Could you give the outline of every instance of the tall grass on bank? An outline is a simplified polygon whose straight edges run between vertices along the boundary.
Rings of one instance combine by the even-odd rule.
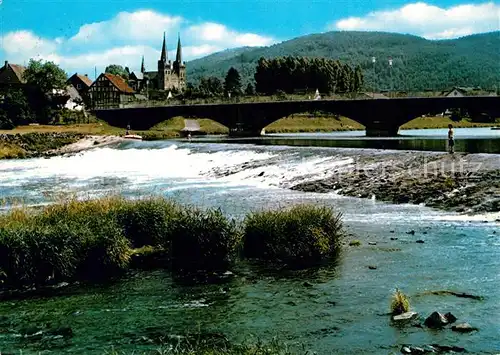
[[[208,271],[225,271],[237,258],[241,249],[247,257],[296,262],[318,260],[336,253],[340,247],[342,231],[341,217],[327,207],[300,206],[287,210],[268,211],[251,214],[241,223],[227,217],[218,209],[201,209],[183,206],[167,199],[154,197],[132,200],[119,197],[106,197],[93,200],[82,200],[70,199],[39,209],[15,208],[0,217],[0,284],[11,287],[36,286],[63,281],[100,279],[118,275],[129,267],[132,258],[137,257],[144,259],[155,255],[155,251],[161,252],[163,266],[177,272]]]
[[[340,249],[343,232],[342,228],[341,215],[334,212],[331,208],[305,205],[299,205],[288,209],[272,211],[264,211],[250,214],[245,221],[244,253],[246,257],[273,260],[279,260],[289,263],[297,263],[315,261],[336,254]]]

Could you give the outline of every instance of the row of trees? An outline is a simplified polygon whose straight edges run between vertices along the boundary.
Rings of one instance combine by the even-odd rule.
[[[187,98],[205,98],[216,97],[241,96],[242,94],[249,95],[255,95],[255,90],[253,85],[249,83],[244,91],[242,88],[241,77],[237,69],[231,66],[226,75],[224,81],[214,76],[206,77],[202,77],[197,86],[188,83],[186,91],[183,95]]]
[[[292,93],[297,90],[306,90],[317,89],[321,92],[327,93],[344,92],[358,92],[363,86],[364,79],[362,71],[360,67],[353,68],[347,64],[344,64],[337,60],[322,58],[317,58],[295,57],[289,56],[270,59],[260,58],[258,62],[255,75],[256,89],[257,93],[273,94],[279,91],[283,91],[287,93]]]

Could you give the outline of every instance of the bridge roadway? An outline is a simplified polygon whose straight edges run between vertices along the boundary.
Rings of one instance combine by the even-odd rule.
[[[450,109],[466,109],[470,116],[487,115],[491,117],[500,117],[500,96],[469,96],[465,97],[398,98],[384,99],[326,100],[278,101],[270,102],[179,105],[101,109],[92,110],[94,114],[111,125],[124,128],[129,124],[135,130],[146,130],[157,124],[173,117],[181,116],[187,118],[208,118],[227,126],[230,132],[230,136],[248,137],[261,135],[266,126],[277,120],[295,113],[323,111],[351,118],[365,126],[367,136],[377,137],[388,136],[397,136],[400,126],[424,114],[438,114]]]

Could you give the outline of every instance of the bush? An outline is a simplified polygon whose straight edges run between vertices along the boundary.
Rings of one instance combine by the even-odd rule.
[[[220,209],[210,209],[205,211],[194,208],[187,208],[182,211],[179,219],[175,223],[171,248],[171,252],[174,270],[192,271],[201,270],[222,270],[228,267],[236,253],[239,244],[241,239],[239,230],[234,220],[231,220],[224,216]]]
[[[129,244],[116,224],[104,220],[93,228],[87,225],[71,223],[59,223],[51,225],[41,224],[34,218],[29,224],[14,224],[0,227],[0,269],[4,270],[7,284],[18,286],[31,285],[42,285],[50,281],[55,282],[77,279],[98,279],[116,272],[122,269],[127,265],[129,254]]]
[[[123,226],[125,235],[131,242],[133,247],[138,248],[147,245],[169,247],[172,238],[174,221],[179,218],[181,210],[179,206],[173,202],[160,198],[149,198],[147,199],[130,202],[122,201],[117,210],[118,223]]]
[[[396,289],[396,291],[393,295],[390,307],[391,309],[391,314],[393,315],[397,315],[408,312],[410,309],[410,305],[408,297],[398,289]]]
[[[201,270],[208,271],[224,271],[234,260],[242,241],[240,225],[225,216],[220,209],[203,210],[189,207],[183,207],[162,198],[150,198],[142,200],[128,200],[118,197],[106,197],[101,199],[81,201],[70,199],[40,209],[15,208],[0,217],[0,283],[10,286],[42,285],[48,282],[70,281],[76,279],[95,280],[117,275],[130,264],[130,258],[134,255],[134,265],[141,267],[158,267],[171,265],[175,271],[188,272]],[[262,212],[249,215],[244,222],[245,235],[244,252],[245,256],[293,262],[314,261],[334,254],[340,249],[342,233],[340,215],[325,207],[299,206],[288,210]]]
[[[273,211],[267,211],[250,214],[245,220],[244,245],[244,255],[251,258],[276,259],[287,262],[317,261],[326,256],[331,256],[337,253],[340,249],[343,232],[340,214],[335,214],[331,208],[302,205],[287,210]]]

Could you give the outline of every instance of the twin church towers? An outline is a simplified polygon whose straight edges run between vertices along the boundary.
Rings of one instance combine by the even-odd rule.
[[[146,72],[144,64],[144,57],[142,58],[141,69],[141,73],[142,79],[137,77],[138,80],[144,80],[148,80],[148,87],[152,89],[163,90],[174,90],[183,91],[186,86],[186,67],[185,62],[182,61],[182,48],[179,34],[175,61],[168,60],[168,54],[166,42],[165,32],[163,38],[163,43],[160,58],[158,61],[158,71]]]

